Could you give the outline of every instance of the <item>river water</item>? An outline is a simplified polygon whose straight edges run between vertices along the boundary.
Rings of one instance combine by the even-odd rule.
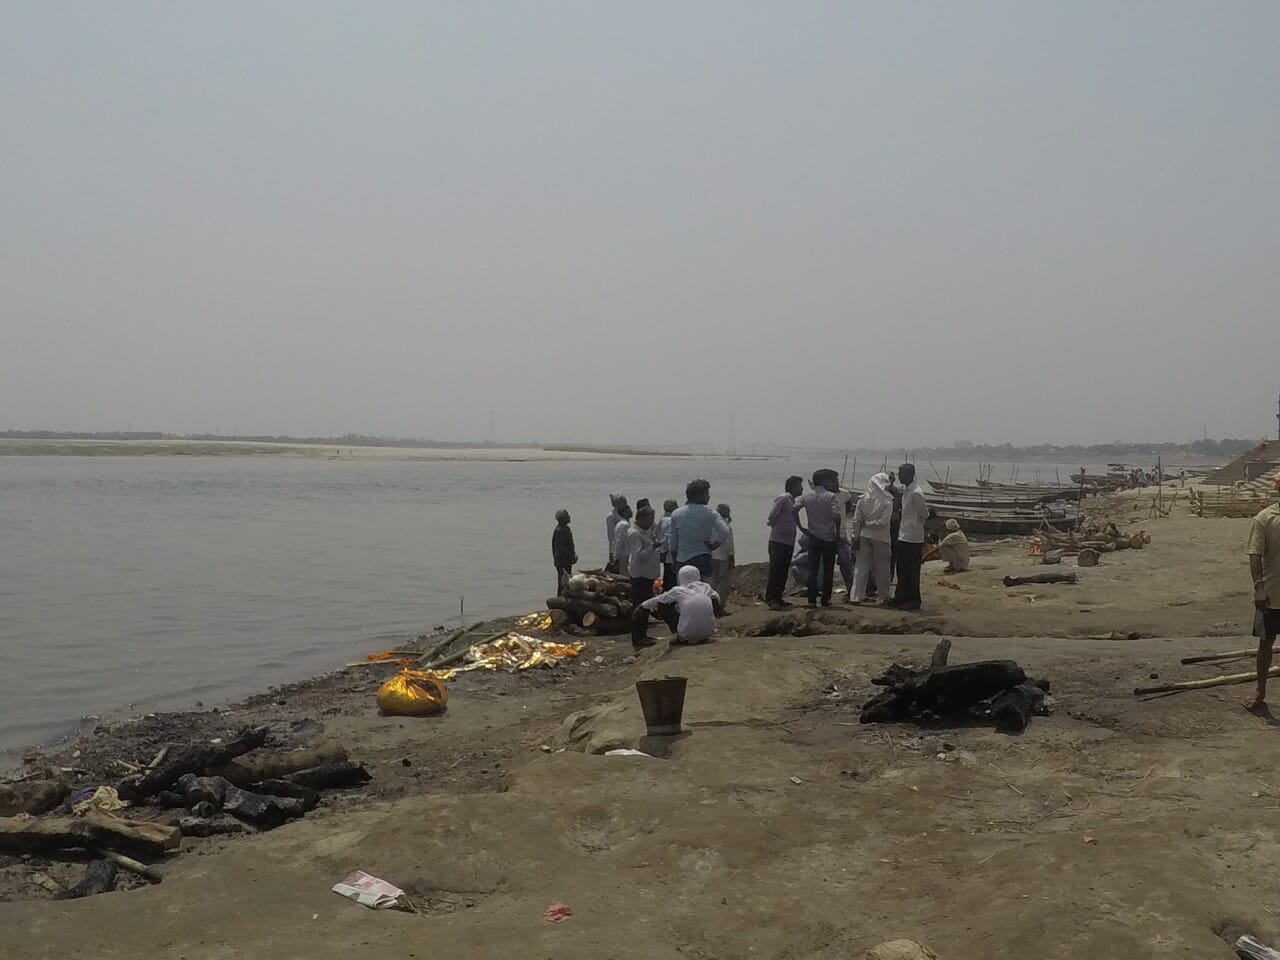
[[[22,747],[73,733],[84,717],[122,709],[137,711],[210,705],[323,671],[441,624],[457,625],[462,597],[467,620],[538,609],[555,585],[549,547],[555,509],[569,508],[582,564],[599,566],[605,558],[604,521],[611,489],[654,501],[682,497],[686,480],[704,476],[712,482],[712,499],[733,504],[739,562],[765,560],[767,509],[788,473],[808,474],[822,463],[723,459],[652,459],[504,462],[410,462],[241,457],[0,457],[0,762]],[[938,465],[954,479],[972,480],[974,464]],[[1037,471],[1052,480],[1054,466]]]

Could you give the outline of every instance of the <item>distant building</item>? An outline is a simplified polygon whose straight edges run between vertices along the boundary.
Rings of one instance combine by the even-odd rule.
[[[975,447],[975,443],[970,440],[955,440],[952,445],[954,449],[968,450]]]

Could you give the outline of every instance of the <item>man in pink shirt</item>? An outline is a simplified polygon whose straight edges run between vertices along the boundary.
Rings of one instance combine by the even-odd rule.
[[[786,482],[784,492],[776,497],[767,519],[770,532],[768,547],[769,569],[765,598],[770,610],[780,610],[791,605],[783,597],[793,553],[797,527],[795,498],[803,493],[803,479],[798,476],[790,476]]]

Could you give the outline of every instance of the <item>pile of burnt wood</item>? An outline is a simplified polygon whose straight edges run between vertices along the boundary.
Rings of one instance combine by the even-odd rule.
[[[550,612],[552,624],[573,636],[614,635],[625,633],[629,630],[633,608],[631,582],[628,578],[602,571],[588,571],[571,575],[559,596],[547,599],[546,604]]]
[[[112,889],[118,866],[158,883],[161,876],[143,861],[158,861],[180,850],[182,837],[272,829],[317,807],[321,790],[360,786],[372,778],[362,765],[350,761],[342,745],[331,740],[312,748],[290,751],[264,749],[269,728],[258,726],[224,740],[162,750],[150,764],[108,787],[87,787],[73,793],[65,781],[51,777],[31,777],[0,786],[0,853],[52,855],[65,850],[72,859],[91,858],[82,883],[56,893],[60,898],[84,896]]]
[[[906,722],[948,724],[963,723],[975,720],[993,722],[997,730],[1008,733],[1022,733],[1033,715],[1048,715],[1049,681],[1030,679],[1016,662],[1011,660],[990,660],[971,663],[948,665],[951,640],[943,639],[936,648],[928,667],[919,669],[893,664],[872,683],[887,688],[865,704],[860,715],[861,723],[885,723]]]

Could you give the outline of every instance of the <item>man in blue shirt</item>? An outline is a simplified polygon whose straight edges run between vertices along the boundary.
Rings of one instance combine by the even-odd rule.
[[[696,567],[704,581],[709,578],[712,568],[712,551],[730,538],[730,531],[719,514],[709,506],[711,484],[705,479],[695,479],[686,486],[686,504],[673,512],[668,530],[668,546],[676,568],[688,565]]]

